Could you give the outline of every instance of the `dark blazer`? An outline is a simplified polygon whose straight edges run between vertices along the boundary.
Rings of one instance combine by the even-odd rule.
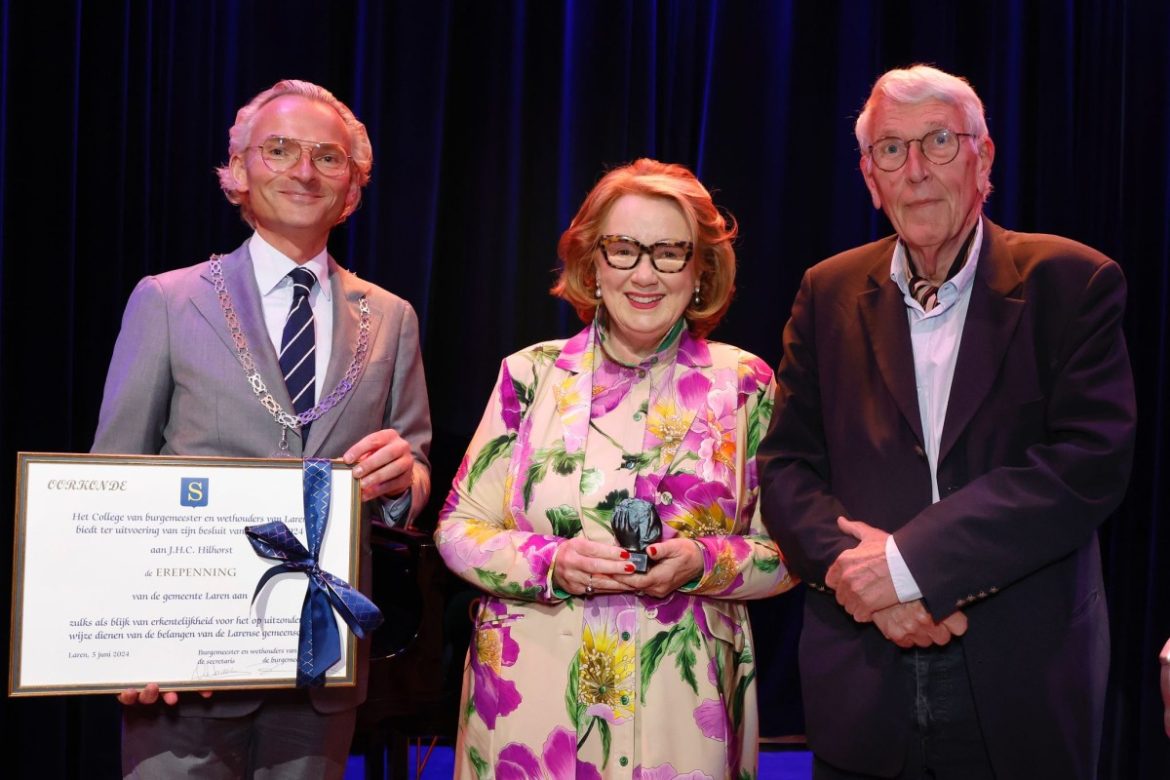
[[[942,434],[938,471],[941,500],[932,505],[929,467],[924,453],[909,327],[902,293],[889,276],[895,237],[844,252],[807,270],[786,327],[775,414],[760,451],[765,521],[795,573],[809,584],[800,658],[809,745],[824,759],[846,770],[893,775],[902,766],[908,745],[910,704],[897,649],[871,624],[855,623],[823,586],[826,570],[839,554],[857,543],[839,532],[834,518],[844,514],[892,533],[936,620],[962,608],[970,622],[963,643],[977,709],[998,778],[1095,777],[1110,646],[1096,529],[1123,497],[1131,464],[1135,417],[1132,379],[1122,328],[1126,284],[1119,266],[1096,251],[1062,237],[1007,232],[987,220]]]
[[[108,373],[93,451],[106,453],[270,457],[280,442],[280,428],[254,394],[236,355],[235,346],[210,277],[208,262],[142,279],[129,299]],[[359,298],[366,296],[371,309],[368,358],[352,391],[334,407],[311,425],[304,456],[338,458],[365,434],[391,427],[410,442],[417,469],[427,470],[431,430],[429,408],[419,348],[417,316],[407,302],[339,267],[329,259],[334,320],[331,357],[321,392],[335,388],[353,357],[359,326]],[[270,392],[285,409],[293,408],[264,321],[247,243],[222,259],[224,281],[256,365]],[[259,694],[218,693],[209,700],[187,694],[177,707],[180,713],[225,717],[245,714],[259,706]],[[360,643],[356,687],[312,690],[315,709],[326,713],[356,706],[366,694],[365,645]],[[369,594],[368,522],[363,525],[362,589]],[[300,436],[288,436],[289,456],[302,457]]]

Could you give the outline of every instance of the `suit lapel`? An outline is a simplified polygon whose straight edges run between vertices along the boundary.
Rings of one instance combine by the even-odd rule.
[[[260,297],[255,280],[250,254],[246,243],[234,252],[222,258],[222,269],[225,287],[231,298],[233,308],[255,365],[273,398],[285,409],[292,409],[292,403],[283,379],[276,353],[271,343],[264,322]],[[218,295],[215,291],[208,268],[203,274],[209,285],[190,296],[193,303],[233,355],[237,354],[235,342],[228,328]],[[246,375],[242,366],[239,370],[240,382],[247,385]]]
[[[1002,361],[1023,312],[1024,302],[1018,295],[1022,281],[1013,263],[1002,237],[1002,230],[985,218],[984,240],[965,322],[943,429],[938,460],[943,461],[999,377]]]
[[[880,373],[903,417],[921,445],[923,438],[920,410],[918,406],[912,345],[905,304],[901,290],[889,277],[891,247],[888,251],[883,248],[881,260],[870,271],[870,288],[857,297],[862,323]]]
[[[330,282],[333,301],[333,329],[330,358],[323,383],[319,386],[318,398],[323,399],[339,385],[355,355],[360,323],[359,301],[363,295],[367,295],[371,286],[340,266],[330,257]],[[305,444],[305,457],[315,456],[340,418],[352,395],[353,388],[349,389],[335,406],[312,424],[308,440]],[[361,373],[365,370],[382,318],[382,312],[371,305],[369,339],[366,360],[362,365],[355,383],[360,380]],[[343,442],[343,446],[347,447],[354,442]]]

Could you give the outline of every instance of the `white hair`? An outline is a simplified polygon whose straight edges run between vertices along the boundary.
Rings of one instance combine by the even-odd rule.
[[[882,100],[901,105],[914,105],[933,100],[941,101],[957,108],[963,117],[964,126],[961,131],[980,137],[988,135],[983,104],[969,83],[964,79],[924,64],[919,64],[906,68],[889,70],[877,80],[855,124],[855,134],[860,150],[864,153],[873,142],[871,125],[875,108]]]

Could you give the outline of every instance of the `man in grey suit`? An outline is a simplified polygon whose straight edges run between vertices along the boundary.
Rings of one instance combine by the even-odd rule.
[[[343,270],[326,252],[328,234],[355,210],[371,173],[372,153],[364,125],[326,89],[291,79],[261,93],[239,111],[229,135],[229,162],[218,171],[222,188],[256,232],[232,254],[142,280],[131,294],[109,369],[93,451],[107,453],[344,458],[361,484],[364,515],[396,523],[415,515],[431,490],[427,454],[432,433],[415,314],[408,302]],[[342,777],[358,704],[366,698],[365,642],[361,642],[356,688],[183,695],[159,691],[157,684],[124,692],[123,771],[127,777]],[[368,523],[363,523],[362,591],[369,592]]]

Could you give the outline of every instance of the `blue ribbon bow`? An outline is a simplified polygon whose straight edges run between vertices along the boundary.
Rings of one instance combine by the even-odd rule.
[[[282,521],[244,527],[244,531],[257,554],[262,557],[283,562],[268,569],[259,580],[252,599],[253,603],[267,582],[274,576],[288,572],[304,572],[308,578],[308,587],[301,613],[296,682],[297,687],[316,687],[324,684],[327,670],[340,660],[340,636],[333,612],[334,607],[359,639],[383,623],[383,617],[376,605],[346,582],[318,567],[318,556],[328,519],[331,496],[331,461],[324,459],[304,459],[303,464],[304,518],[309,547],[308,551]]]

